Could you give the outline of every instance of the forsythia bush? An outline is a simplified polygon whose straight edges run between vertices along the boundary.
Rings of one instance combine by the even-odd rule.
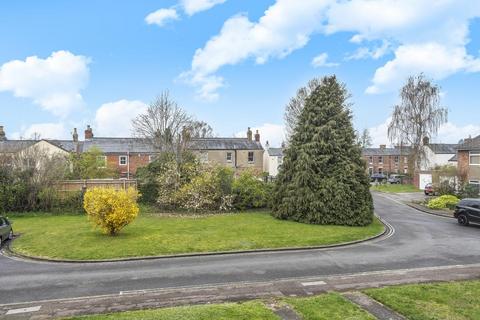
[[[450,195],[444,195],[437,198],[433,199],[428,202],[428,207],[431,209],[443,209],[452,207],[458,204],[459,200],[456,196]]]
[[[130,223],[137,217],[139,210],[137,203],[138,193],[134,188],[130,188],[124,191],[118,191],[111,188],[95,188],[87,190],[84,196],[84,208],[89,218],[95,225],[100,227],[106,234],[115,235],[124,227]]]

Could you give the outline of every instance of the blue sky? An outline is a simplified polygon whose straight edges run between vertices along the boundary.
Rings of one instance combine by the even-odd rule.
[[[386,142],[386,123],[393,105],[398,102],[398,90],[409,74],[424,72],[442,87],[443,104],[449,108],[449,122],[440,131],[437,141],[454,142],[464,136],[480,134],[480,6],[476,1],[379,0],[354,0],[346,1],[324,0],[180,0],[176,1],[52,0],[46,1],[0,0],[0,124],[4,124],[9,138],[30,137],[35,131],[45,138],[68,138],[73,127],[83,128],[90,123],[97,136],[113,135],[124,136],[130,134],[130,120],[137,114],[158,94],[165,90],[182,106],[199,119],[209,122],[219,136],[242,135],[248,126],[260,129],[263,139],[278,144],[282,141],[283,110],[290,97],[311,78],[335,73],[345,83],[352,94],[354,124],[357,129],[370,128],[376,144]]]

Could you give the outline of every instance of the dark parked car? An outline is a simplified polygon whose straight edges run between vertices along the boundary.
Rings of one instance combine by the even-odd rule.
[[[10,222],[8,219],[1,217],[0,218],[0,248],[2,244],[2,243],[13,238],[13,230]]]
[[[454,215],[457,219],[459,224],[466,226],[471,222],[476,223],[480,223],[480,199],[462,199],[456,206]]]
[[[429,183],[425,185],[425,187],[424,191],[425,195],[435,195],[435,191],[432,183]]]
[[[382,182],[382,181],[387,179],[387,176],[383,174],[379,173],[375,173],[371,175],[371,181],[373,182],[377,181],[378,182]]]

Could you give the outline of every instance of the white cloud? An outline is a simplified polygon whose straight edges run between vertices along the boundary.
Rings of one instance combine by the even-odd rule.
[[[63,123],[36,123],[38,124],[33,124],[27,127],[26,126],[22,127],[20,132],[13,133],[11,136],[11,139],[31,139],[35,138],[46,139],[66,139],[69,135],[68,131]]]
[[[251,129],[255,135],[257,129],[260,135],[262,144],[265,146],[266,141],[268,141],[271,147],[280,147],[282,143],[286,140],[285,137],[285,129],[283,125],[274,124],[268,123],[255,127],[251,128]],[[246,137],[246,131],[236,133],[235,137]]]
[[[340,32],[354,32],[350,42],[359,44],[366,43],[346,59],[362,59],[367,58],[378,59],[393,50],[395,57],[376,71],[372,87],[367,90],[372,93],[398,89],[398,83],[404,81],[405,74],[424,72],[435,79],[440,79],[457,72],[480,72],[480,60],[468,54],[465,46],[470,41],[468,37],[470,19],[480,16],[480,2],[468,0],[444,0],[440,1],[422,0],[352,0],[348,1],[332,0],[276,0],[257,22],[250,21],[246,15],[238,15],[226,20],[218,35],[214,36],[201,48],[197,50],[192,60],[191,70],[186,73],[197,80],[189,82],[201,88],[210,84],[212,79],[216,79],[215,84],[206,96],[218,96],[217,91],[224,82],[222,78],[214,74],[223,66],[234,65],[249,59],[254,59],[257,64],[267,63],[271,58],[283,58],[292,52],[305,46],[315,33],[323,33],[327,35]],[[455,66],[436,65],[431,61],[426,67],[421,63],[423,58],[432,55],[431,45],[437,45],[442,56],[433,59],[440,63],[445,57],[454,59]],[[375,46],[379,41],[383,42],[381,46]],[[410,58],[414,59],[411,64],[407,62]],[[419,58],[411,55],[418,54]]]
[[[378,46],[373,48],[365,47],[361,47],[357,49],[354,53],[346,57],[346,60],[357,60],[370,58],[376,60],[382,57],[387,54],[390,50],[390,43],[387,41],[383,41],[381,46]]]
[[[0,68],[0,91],[11,91],[16,97],[29,98],[46,110],[57,116],[66,116],[73,110],[82,107],[84,104],[80,91],[86,87],[89,79],[89,70],[88,66],[90,59],[79,55],[75,55],[68,51],[58,51],[52,53],[50,57],[43,59],[36,56],[27,57],[25,61],[19,60],[14,60],[3,64]]]
[[[163,8],[149,14],[145,19],[146,23],[152,25],[150,24],[155,24],[159,26],[163,26],[167,23],[171,21],[178,20],[179,18],[177,11],[173,8],[169,8],[167,9]]]
[[[121,100],[104,104],[96,111],[94,133],[97,136],[128,137],[132,135],[132,126],[131,121],[138,115],[145,112],[148,107],[145,103],[138,101]]]
[[[190,16],[191,16],[199,12],[207,10],[219,4],[226,2],[226,0],[180,0],[181,4],[183,7],[185,12]]]
[[[437,136],[432,138],[432,142],[443,143],[458,143],[459,140],[469,137],[469,136],[474,137],[480,135],[480,125],[476,124],[457,125],[451,122],[448,122],[440,127]],[[391,120],[390,116],[382,123],[374,127],[369,128],[369,132],[372,138],[373,147],[377,147],[382,144],[390,145],[391,144],[388,138],[388,126]]]
[[[321,53],[312,60],[312,66],[316,68],[323,67],[332,67],[339,66],[339,63],[328,62],[328,54],[326,53]]]
[[[395,58],[387,63],[382,67],[376,70],[373,80],[373,85],[366,89],[366,93],[377,93],[394,90],[400,87],[408,76],[419,72],[423,72],[437,80],[443,79],[459,71],[476,71],[480,64],[480,60],[474,58],[466,53],[465,47],[450,47],[435,43],[426,43],[417,45],[404,45],[399,47],[395,52]]]

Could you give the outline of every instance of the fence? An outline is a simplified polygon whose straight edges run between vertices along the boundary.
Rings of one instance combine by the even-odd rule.
[[[71,191],[81,191],[85,190],[89,188],[101,187],[106,188],[113,188],[117,190],[124,190],[130,187],[137,188],[137,181],[133,179],[91,179],[89,180],[70,180],[60,181],[57,185],[57,190],[66,192]]]

